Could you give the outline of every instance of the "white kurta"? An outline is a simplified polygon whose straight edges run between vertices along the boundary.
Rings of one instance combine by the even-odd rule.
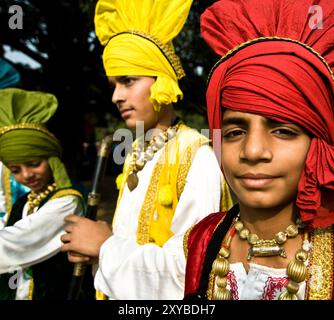
[[[2,229],[4,227],[6,219],[7,214],[6,209],[7,211],[6,205],[6,201],[4,188],[3,173],[3,165],[0,161],[0,229]]]
[[[17,222],[12,226],[6,227],[0,231],[0,273],[12,272],[36,264],[45,260],[59,252],[62,244],[60,238],[64,231],[64,218],[70,214],[82,214],[82,207],[81,202],[77,196],[70,195],[51,200],[46,203],[37,211],[27,216],[27,203],[23,211],[23,218]]]
[[[188,173],[185,186],[178,203],[171,225],[171,229],[174,234],[162,247],[152,244],[140,245],[136,243],[136,235],[140,210],[148,187],[153,169],[163,150],[158,151],[152,160],[147,162],[143,170],[139,172],[139,184],[131,193],[126,186],[116,212],[113,227],[113,235],[101,246],[99,261],[99,266],[95,278],[95,288],[103,292],[112,299],[182,299],[184,294],[184,281],[186,264],[183,247],[183,238],[186,231],[193,225],[209,214],[220,210],[220,200],[222,181],[222,174],[216,158],[210,146],[203,146],[198,149]]]
[[[280,269],[273,268],[253,263],[250,263],[248,273],[245,270],[243,265],[240,261],[239,263],[234,263],[230,265],[230,270],[227,276],[227,287],[231,293],[232,300],[277,300],[279,296],[282,292],[286,291],[285,287],[288,283],[287,270],[286,268]],[[300,285],[297,295],[299,300],[303,300],[305,295],[306,283],[304,280]]]

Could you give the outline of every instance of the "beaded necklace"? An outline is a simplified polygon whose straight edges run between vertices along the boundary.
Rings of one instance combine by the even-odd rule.
[[[137,173],[142,170],[147,162],[153,159],[154,156],[157,151],[163,148],[166,143],[170,140],[175,137],[178,130],[182,122],[179,120],[177,124],[168,128],[164,131],[153,137],[148,144],[144,144],[143,141],[139,141],[137,145],[134,149],[131,156],[130,165],[130,172],[127,179],[127,184],[130,191],[134,190],[137,187],[139,180]]]
[[[33,212],[34,208],[39,206],[44,199],[51,193],[55,191],[57,187],[56,188],[56,183],[51,183],[53,184],[49,184],[44,190],[44,191],[36,193],[37,192],[31,191],[28,195],[28,202],[27,200],[28,208],[28,214],[30,214]]]
[[[279,239],[283,243],[287,240],[287,237],[292,238],[297,236],[299,226],[290,225],[284,232],[278,232],[273,240],[259,240],[257,236],[246,231],[240,232],[246,229],[239,220],[239,214],[233,221],[232,225],[228,233],[223,242],[217,257],[212,264],[212,272],[217,289],[214,286],[213,299],[216,300],[231,300],[231,294],[227,288],[227,275],[230,270],[230,265],[228,259],[230,255],[230,246],[232,239],[237,231],[242,240],[247,240],[251,246],[256,243],[262,243],[266,249],[268,242],[271,249],[273,243]],[[310,245],[308,239],[308,235],[305,231],[303,235],[303,241],[302,248],[298,249],[295,254],[295,260],[289,262],[287,269],[288,283],[285,287],[286,291],[282,292],[279,297],[279,300],[298,300],[297,293],[298,292],[300,283],[306,279],[307,271],[305,264],[308,258],[308,254],[310,249]],[[269,256],[278,255],[285,257],[282,253],[282,248],[275,248],[275,250],[268,250],[264,249],[261,254],[251,254],[251,256]],[[261,252],[261,250],[257,251],[255,249],[255,253]]]

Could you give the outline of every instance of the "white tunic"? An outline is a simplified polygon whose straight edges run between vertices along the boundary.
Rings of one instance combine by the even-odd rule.
[[[185,260],[183,248],[183,238],[186,231],[193,225],[209,214],[220,210],[220,200],[222,181],[222,174],[216,158],[210,146],[203,146],[198,149],[188,173],[185,186],[180,198],[170,227],[174,235],[161,247],[154,244],[140,245],[136,243],[136,235],[140,211],[150,180],[153,169],[163,150],[158,151],[152,160],[147,162],[143,170],[139,172],[139,184],[131,193],[126,186],[116,212],[113,227],[113,235],[101,246],[99,261],[99,266],[95,278],[95,288],[101,291],[112,299],[182,299],[184,295]]]
[[[23,281],[24,269],[25,268],[43,261],[53,256],[59,252],[62,244],[60,239],[61,235],[65,233],[63,229],[65,224],[64,219],[68,214],[83,214],[81,202],[77,196],[69,195],[51,200],[46,203],[38,210],[27,216],[28,205],[25,205],[23,211],[23,218],[13,225],[0,230],[0,273],[14,272],[15,270],[19,270],[18,274],[13,273],[14,279],[18,277],[17,299],[27,299],[27,281]]]
[[[227,287],[230,291],[232,300],[277,300],[279,296],[282,292],[287,291],[284,287],[288,284],[287,270],[286,268],[280,269],[273,268],[253,263],[250,263],[248,273],[245,270],[243,265],[240,261],[239,263],[234,263],[230,265],[230,270],[227,276],[227,281],[228,283]],[[304,280],[300,285],[297,295],[299,300],[303,300],[304,298],[306,287],[306,283]]]
[[[6,219],[7,214],[6,210],[6,201],[4,189],[3,172],[3,165],[0,161],[0,229],[2,229],[4,227]]]

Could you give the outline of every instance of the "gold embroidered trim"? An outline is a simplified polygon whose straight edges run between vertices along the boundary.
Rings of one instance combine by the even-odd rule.
[[[66,196],[71,195],[78,196],[79,198],[83,198],[82,194],[78,191],[74,189],[66,189],[57,191],[56,192],[55,194],[51,196],[49,200],[51,200]]]
[[[183,248],[185,257],[187,260],[188,254],[188,239],[191,232],[195,226],[195,224],[191,226],[186,232],[183,238]]]
[[[34,284],[34,280],[32,277],[29,281],[29,285],[28,296],[28,300],[33,300]]]
[[[23,129],[29,129],[39,131],[44,133],[54,139],[57,140],[57,138],[43,126],[39,124],[35,123],[18,123],[20,124],[16,124],[8,126],[2,127],[0,130],[0,136],[6,133],[14,130]]]
[[[209,83],[211,77],[216,68],[223,62],[231,56],[243,48],[256,43],[264,41],[286,41],[295,43],[300,45],[314,54],[324,63],[330,74],[333,81],[334,81],[334,73],[324,57],[323,57],[316,51],[311,47],[306,44],[299,41],[288,38],[274,36],[272,37],[262,37],[250,40],[241,44],[230,50],[221,58],[217,62],[213,67],[210,72],[208,78],[207,83]]]
[[[194,145],[189,145],[186,149],[185,154],[181,160],[181,162],[178,169],[177,188],[177,195],[178,199],[179,199],[184,189],[186,183],[186,179],[195,154],[199,147],[208,141],[205,139],[201,139],[198,141],[196,141]],[[194,148],[197,147],[196,149]]]
[[[157,187],[161,172],[161,171],[164,166],[158,161],[154,168],[153,172],[151,176],[150,183],[148,189],[146,193],[145,199],[141,209],[138,222],[137,237],[137,243],[142,245],[150,242],[150,226],[151,218],[153,214],[155,207],[154,203],[158,192]],[[161,156],[164,157],[166,148],[164,149]]]
[[[215,283],[215,276],[213,272],[211,271],[209,275],[208,288],[206,293],[208,301],[209,300],[213,300],[214,287]]]
[[[6,214],[6,223],[8,220],[11,212],[12,206],[12,196],[10,182],[10,171],[7,167],[3,166],[3,170],[4,188],[5,196]]]
[[[160,50],[166,58],[172,67],[178,79],[184,78],[185,74],[185,73],[181,63],[180,59],[175,53],[171,45],[162,43],[159,39],[152,35],[141,31],[133,30],[128,30],[130,31],[125,31],[117,33],[112,36],[109,41],[113,38],[119,35],[124,34],[133,34],[146,39],[155,44]]]
[[[311,254],[309,264],[309,280],[308,278],[305,297],[309,300],[332,300],[333,284],[333,277],[334,271],[333,264],[334,254],[333,250],[334,246],[333,231],[333,227],[322,229],[315,229],[311,237]]]
[[[108,300],[108,296],[103,293],[102,291],[96,290],[95,293],[95,299],[98,300]]]
[[[164,167],[164,163],[163,159],[167,159],[169,147],[171,143],[175,143],[173,138],[172,140],[168,141],[153,171],[148,189],[146,193],[145,199],[140,212],[139,217],[137,232],[137,244],[145,244],[153,241],[150,237],[150,227],[154,211],[156,207],[155,203],[158,191],[157,187],[159,182],[161,172]],[[192,151],[199,149],[194,149],[195,147],[199,147],[208,140],[201,138],[193,144],[189,145],[183,154],[187,155],[180,162],[177,175],[178,179],[177,184],[177,193],[178,200],[183,191],[186,181],[186,177],[190,168],[195,152]],[[181,129],[179,132],[183,131]]]

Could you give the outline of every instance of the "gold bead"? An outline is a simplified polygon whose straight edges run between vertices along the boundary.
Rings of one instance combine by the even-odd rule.
[[[275,240],[278,244],[282,244],[286,242],[287,238],[287,237],[286,233],[281,231],[282,232],[278,232],[275,236]]]
[[[255,234],[251,233],[251,235],[250,233],[247,239],[249,243],[254,245],[259,239],[259,237]]]
[[[158,147],[156,148],[160,149],[164,146],[165,142],[162,137],[158,136],[157,135],[154,139],[154,144]]]
[[[244,240],[247,239],[250,233],[251,232],[247,229],[245,228],[243,229],[239,232],[239,234],[240,238]]]
[[[39,201],[36,199],[35,198],[32,202],[34,206],[35,206],[39,205],[40,201]]]
[[[152,144],[151,147],[153,151],[153,152],[157,152],[159,150],[157,146],[154,144]]]
[[[162,132],[164,133],[159,134],[159,137],[165,142],[169,141],[168,140],[168,138],[166,132]]]
[[[221,277],[217,276],[215,281],[216,285],[220,288],[225,288],[227,285],[227,278],[225,277]]]
[[[167,136],[168,139],[172,139],[174,136],[175,138],[176,132],[175,128],[168,128],[166,132]]]
[[[213,263],[212,267],[212,271],[217,275],[221,277],[227,276],[226,275],[229,271],[229,261],[224,258],[216,258]]]
[[[292,261],[288,264],[287,271],[289,279],[293,281],[298,283],[304,281],[306,277],[307,273],[307,269],[305,265],[302,261],[298,261],[294,260],[296,261]]]
[[[149,147],[146,151],[145,154],[146,159],[148,160],[152,160],[154,156],[154,150],[153,152],[152,148]]]
[[[145,162],[143,158],[141,158],[137,160],[135,164],[136,165],[136,169],[139,171],[140,170],[142,170],[145,165]]]
[[[289,238],[293,238],[297,236],[298,234],[298,227],[295,225],[289,225],[286,229],[286,233]]]
[[[53,186],[49,185],[47,188],[47,190],[49,190],[51,192],[55,191],[54,190]]]
[[[299,284],[290,280],[287,285],[286,287],[287,291],[291,294],[296,294],[298,292],[299,288]]]
[[[224,247],[221,247],[220,252],[219,250],[219,255],[223,257],[224,258],[228,258],[230,254],[230,250]]]
[[[237,221],[234,226],[237,231],[240,232],[243,228],[244,226],[242,222],[241,221]]]
[[[296,260],[299,261],[305,262],[308,258],[308,254],[305,250],[301,249],[297,250],[297,251],[295,255]]]
[[[219,288],[216,290],[215,291],[213,295],[213,300],[230,300],[231,298],[229,290],[225,288]]]
[[[298,300],[298,297],[294,294],[288,293],[290,292],[284,291],[286,292],[281,293],[278,299],[279,300]]]

